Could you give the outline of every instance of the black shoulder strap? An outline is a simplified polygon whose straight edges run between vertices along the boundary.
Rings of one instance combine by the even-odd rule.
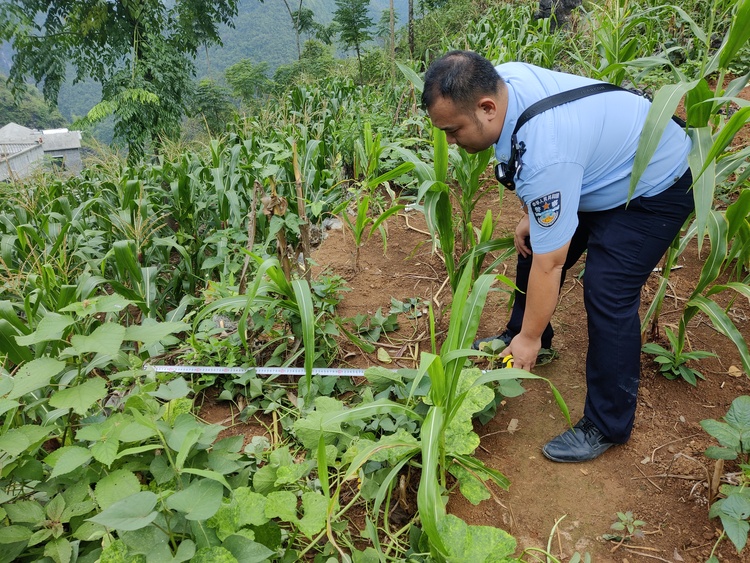
[[[613,84],[602,82],[581,87],[561,92],[545,98],[531,105],[520,115],[513,131],[514,136],[522,126],[531,118],[553,107],[571,102],[572,101],[592,95],[615,90],[625,91],[627,90]]]

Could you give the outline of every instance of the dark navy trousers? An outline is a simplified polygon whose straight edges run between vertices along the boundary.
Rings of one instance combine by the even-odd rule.
[[[691,175],[689,169],[673,186],[656,196],[635,198],[626,205],[610,210],[578,213],[579,225],[571,241],[562,276],[587,251],[583,281],[589,340],[586,364],[587,393],[584,413],[611,442],[624,443],[629,439],[633,427],[640,374],[640,354],[641,344],[639,311],[641,288],[694,208]],[[525,296],[532,260],[519,255],[516,282],[518,286],[508,328],[514,334],[520,333],[526,301]],[[550,348],[554,332],[549,324],[542,336],[542,347]]]

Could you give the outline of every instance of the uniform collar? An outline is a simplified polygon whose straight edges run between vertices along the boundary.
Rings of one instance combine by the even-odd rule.
[[[507,93],[507,106],[505,118],[500,136],[495,145],[495,153],[496,159],[500,162],[507,163],[510,157],[511,141],[511,137],[518,118],[518,103],[515,90],[512,83],[506,79]]]

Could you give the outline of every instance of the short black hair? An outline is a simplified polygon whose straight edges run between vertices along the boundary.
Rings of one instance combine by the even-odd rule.
[[[459,106],[467,107],[481,96],[496,94],[504,83],[491,62],[475,52],[455,50],[446,54],[432,63],[425,74],[423,91],[421,101],[423,109],[428,110],[436,101],[438,97],[444,97],[452,101]]]

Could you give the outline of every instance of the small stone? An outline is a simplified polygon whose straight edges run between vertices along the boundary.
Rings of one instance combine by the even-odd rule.
[[[686,418],[685,417],[681,415],[679,418],[680,422],[684,423],[686,422]]]

